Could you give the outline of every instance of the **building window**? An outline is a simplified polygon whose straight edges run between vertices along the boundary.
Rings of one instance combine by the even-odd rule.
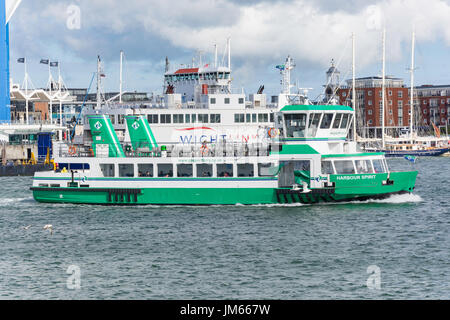
[[[374,105],[373,104],[372,100],[368,100],[368,105],[370,106]]]
[[[224,98],[224,103],[226,104],[230,104],[230,98]]]
[[[244,104],[244,98],[239,98],[238,101],[239,104]]]
[[[157,124],[158,122],[158,115],[148,115],[148,118],[147,116],[149,124]]]
[[[368,96],[372,96],[372,91],[370,89],[368,92]]]
[[[399,100],[398,103],[398,107],[401,107],[399,108],[403,107],[403,101]]]
[[[368,111],[368,115],[372,115],[372,110],[370,108]]]
[[[398,91],[398,98],[403,98],[403,92],[402,91]]]
[[[388,91],[389,96],[392,96],[393,92],[392,91]]]
[[[424,109],[423,112],[425,114],[427,114],[427,109]]]
[[[391,105],[392,107],[393,103],[392,100],[389,100],[389,105]]]
[[[374,122],[370,119],[368,121],[369,126],[370,125]]]
[[[346,91],[345,93],[344,91],[342,94],[343,97],[346,97],[347,95]]]
[[[210,98],[210,104],[216,104],[216,98]]]
[[[160,117],[160,123],[163,124],[170,124],[171,122],[171,115],[169,114],[161,114]]]

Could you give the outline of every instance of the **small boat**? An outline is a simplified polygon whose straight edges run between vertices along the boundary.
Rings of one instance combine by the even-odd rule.
[[[126,124],[131,143],[121,144],[116,135],[108,115],[88,116],[92,135],[92,143],[81,148],[62,141],[54,146],[54,158],[57,165],[56,170],[36,173],[31,188],[35,200],[44,203],[60,203],[120,205],[221,205],[290,204],[294,203],[311,204],[385,198],[391,195],[413,192],[418,171],[400,172],[390,171],[384,153],[363,152],[354,140],[347,138],[353,121],[354,113],[352,107],[335,105],[286,105],[276,115],[276,122],[265,136],[260,136],[257,143],[248,143],[229,141],[216,141],[212,143],[206,139],[200,144],[185,144],[159,145],[145,116],[140,115],[126,116]]]

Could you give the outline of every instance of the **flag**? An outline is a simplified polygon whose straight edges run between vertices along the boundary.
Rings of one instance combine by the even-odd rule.
[[[41,59],[40,62],[40,64],[44,64],[48,65],[49,64],[49,60],[47,59]]]
[[[209,64],[206,64],[204,67],[204,68],[208,68],[209,66]]]
[[[275,67],[281,71],[285,70],[285,65],[278,65]]]
[[[405,159],[413,163],[415,163],[417,159],[417,157],[415,156],[411,156],[407,155],[403,157],[405,158]]]
[[[439,138],[440,138],[440,131],[437,127],[433,122],[431,122],[435,132],[436,137]]]
[[[59,62],[50,62],[50,67],[58,67],[59,66]]]
[[[19,63],[25,63],[25,58],[20,58],[16,61]]]

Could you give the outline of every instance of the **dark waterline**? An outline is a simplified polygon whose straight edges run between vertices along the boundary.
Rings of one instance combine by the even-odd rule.
[[[264,206],[160,207],[156,206],[122,207],[41,204],[33,201],[30,189],[32,177],[0,178],[0,229],[2,259],[0,259],[0,299],[7,299],[446,299],[450,298],[450,213],[449,198],[450,158],[420,158],[415,165],[405,160],[389,160],[391,168],[404,170],[417,169],[419,174],[414,194],[397,196],[381,201],[313,206],[300,205],[282,206]],[[73,290],[67,289],[67,270],[73,264],[81,269],[81,289]],[[368,277],[367,268],[374,265],[381,269],[381,290],[370,290],[366,284]],[[54,235],[43,229],[46,223],[54,226]]]

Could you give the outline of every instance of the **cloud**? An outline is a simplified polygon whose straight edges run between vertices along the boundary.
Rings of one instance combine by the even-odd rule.
[[[78,62],[95,60],[95,56],[99,53],[108,61],[116,62],[119,50],[124,49],[130,61],[158,75],[149,77],[159,81],[163,68],[163,60],[167,54],[175,63],[189,63],[189,58],[199,49],[212,53],[214,43],[224,44],[227,37],[232,37],[233,70],[247,83],[266,81],[279,82],[272,67],[275,63],[282,62],[288,54],[295,58],[303,74],[318,73],[321,80],[331,58],[342,58],[342,69],[348,69],[351,61],[350,36],[355,31],[357,38],[357,62],[359,70],[378,64],[381,56],[381,29],[385,26],[387,30],[387,56],[390,61],[400,61],[410,52],[404,50],[409,46],[413,25],[416,29],[418,42],[437,41],[450,45],[450,30],[447,25],[450,9],[449,1],[440,0],[385,0],[373,1],[369,4],[361,0],[338,1],[322,0],[315,1],[297,0],[264,1],[186,0],[169,1],[161,0],[128,0],[124,3],[113,0],[98,0],[58,1],[24,1],[12,21],[13,49],[14,55],[26,54],[30,56],[48,56],[57,54]],[[81,30],[70,30],[66,28],[67,7],[73,3],[81,8]],[[267,80],[271,73],[276,80]],[[150,83],[154,87],[161,84]]]

